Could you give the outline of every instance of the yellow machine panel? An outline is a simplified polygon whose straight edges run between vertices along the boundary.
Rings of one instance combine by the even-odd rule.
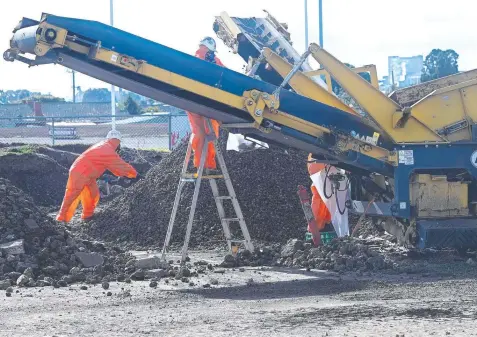
[[[440,176],[425,174],[418,174],[413,176],[411,183],[410,196],[411,206],[415,206],[418,217],[442,217],[465,216],[469,215],[468,202],[468,186],[466,182],[448,182],[446,176]]]

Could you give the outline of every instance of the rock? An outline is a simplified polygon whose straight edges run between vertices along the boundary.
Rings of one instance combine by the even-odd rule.
[[[125,192],[123,191],[125,190],[122,186],[118,185],[112,185],[110,188],[110,193],[114,196],[120,195]]]
[[[192,281],[190,281],[189,284],[189,286],[195,286],[195,283]]]
[[[218,285],[219,283],[218,279],[212,278],[210,280],[210,284],[213,285]]]
[[[145,272],[146,278],[156,278],[158,279],[166,277],[169,275],[168,271],[164,269],[155,269],[151,270],[148,270]]]
[[[384,269],[386,265],[384,258],[381,256],[374,256],[376,257],[372,257],[368,258],[367,263],[368,265],[372,266],[373,269],[376,270]]]
[[[182,267],[180,270],[180,275],[184,277],[190,277],[191,275],[191,274],[190,270],[186,267]]]
[[[22,275],[17,279],[16,284],[21,287],[27,286],[30,281],[30,279],[29,277],[25,275]]]
[[[181,280],[183,283],[188,283],[189,281],[190,280],[186,277],[182,277]]]
[[[112,296],[112,292],[108,291],[106,295],[109,297]]]
[[[61,280],[57,282],[57,285],[61,287],[67,287],[68,285],[66,281],[65,280]]]
[[[34,278],[33,269],[29,267],[30,268],[28,268],[23,272],[23,276],[24,275],[30,278]]]
[[[8,289],[11,285],[11,281],[9,280],[2,280],[4,281],[0,281],[0,290],[4,290]]]
[[[242,267],[240,268],[239,269],[240,272],[245,272],[245,268]]]
[[[19,239],[21,240],[12,241],[7,243],[1,244],[0,245],[0,251],[4,251],[4,254],[11,255],[25,254],[24,247],[24,243],[23,239]]]
[[[304,249],[303,248],[303,241],[296,239],[290,239],[284,247],[282,248],[281,253],[281,257],[291,257],[296,251]]]
[[[158,284],[157,281],[151,281],[149,285],[151,288],[156,288]]]
[[[35,220],[30,218],[31,219],[26,219],[24,222],[25,226],[30,230],[35,230],[40,228]]]
[[[139,268],[144,270],[159,269],[168,269],[168,265],[166,261],[162,261],[159,257],[155,256],[153,257],[149,257],[141,258],[136,260],[135,263],[136,268]]]
[[[84,285],[83,285],[79,287],[81,288],[79,289],[84,290],[88,290],[88,287]]]
[[[471,258],[469,258],[466,262],[467,264],[472,266],[476,265],[476,262]]]
[[[145,278],[145,272],[141,269],[139,269],[134,272],[134,273],[130,275],[130,278],[134,280],[144,280]]]
[[[102,284],[102,288],[106,290],[109,289],[109,285],[110,286],[108,282],[103,282]]]
[[[6,293],[13,293],[13,289],[11,286],[6,289]]]
[[[13,295],[11,293],[7,292],[6,295],[6,297],[10,297]]]
[[[104,259],[102,255],[98,253],[77,252],[75,254],[85,268],[95,267],[96,266],[101,265],[104,263]]]

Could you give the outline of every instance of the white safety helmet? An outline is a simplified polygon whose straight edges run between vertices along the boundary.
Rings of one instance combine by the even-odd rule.
[[[106,138],[109,139],[117,139],[121,141],[122,137],[121,133],[119,131],[115,130],[110,130],[112,131],[109,131]]]
[[[216,43],[214,39],[210,37],[205,37],[205,38],[201,40],[199,45],[202,45],[208,48],[210,51],[215,52],[216,52]]]

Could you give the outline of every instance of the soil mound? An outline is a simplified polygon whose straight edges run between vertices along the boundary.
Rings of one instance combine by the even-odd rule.
[[[289,237],[302,237],[306,229],[306,224],[296,191],[299,184],[307,186],[311,183],[306,168],[306,154],[298,151],[271,147],[269,150],[259,150],[243,153],[225,150],[227,135],[222,131],[220,145],[246,221],[253,240],[271,242],[286,242]],[[133,243],[140,247],[162,246],[170,216],[187,145],[183,143],[174,151],[148,172],[147,176],[105,207],[91,222],[89,234],[94,237],[125,243]],[[223,243],[223,233],[209,184],[204,180],[201,186],[200,196],[197,208],[191,241],[192,245],[216,241]],[[176,220],[172,241],[177,242],[183,241],[193,190],[193,184],[186,184]],[[227,207],[227,216],[233,215]],[[231,201],[224,200],[224,205]]]
[[[16,284],[20,286],[53,285],[57,284],[65,286],[70,283],[77,281],[99,282],[105,277],[111,278],[124,272],[126,263],[131,257],[116,248],[111,249],[100,243],[87,241],[78,241],[73,238],[66,229],[61,227],[38,208],[30,197],[7,180],[0,177],[0,281],[0,288]]]
[[[64,147],[60,148],[78,151],[77,153],[39,145],[16,145],[14,146],[0,146],[0,177],[10,180],[11,183],[30,195],[38,206],[59,208],[63,198],[68,177],[68,170],[76,158],[88,147],[83,145]],[[162,155],[158,152],[154,151],[145,151],[125,148],[121,150],[120,155],[127,162],[134,166],[140,175],[145,175],[153,165],[155,165],[162,159]],[[129,187],[132,182],[126,179],[118,179],[114,177],[107,171],[104,176],[110,175],[108,180],[111,185],[119,185],[122,187]],[[111,199],[114,195],[105,199],[105,201]]]

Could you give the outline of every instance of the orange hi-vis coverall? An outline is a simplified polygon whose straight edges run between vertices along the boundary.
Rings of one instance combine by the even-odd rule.
[[[192,147],[194,155],[193,164],[194,162],[194,167],[198,168],[200,164],[200,160],[206,136],[210,131],[207,125],[206,118],[197,114],[191,112],[187,112],[188,117],[190,124],[192,136]],[[213,141],[208,143],[207,155],[204,168],[209,169],[216,169],[215,150]],[[208,48],[204,46],[200,46],[200,48],[196,51],[195,56],[205,61]],[[220,125],[218,121],[210,119],[212,127],[217,138],[219,135],[219,127]],[[215,56],[214,60],[217,65],[224,66],[218,57]]]
[[[100,199],[100,195],[96,180],[108,169],[113,175],[131,178],[137,178],[137,171],[130,165],[120,158],[116,151],[120,143],[118,139],[113,138],[101,142],[90,147],[75,160],[69,171],[69,176],[63,201],[59,212],[56,219],[59,221],[70,222],[81,200],[83,209],[82,214],[82,219],[86,219],[92,217],[95,209]]]
[[[312,195],[312,200],[311,205],[313,214],[317,224],[317,228],[308,228],[309,232],[311,232],[313,236],[319,235],[319,231],[323,230],[326,224],[331,221],[331,215],[325,203],[322,199],[317,189],[314,185],[311,185]],[[317,173],[321,171],[325,168],[325,164],[315,162],[315,163],[307,163],[308,171],[310,176]],[[313,155],[309,154],[308,161],[312,161],[312,156]]]

